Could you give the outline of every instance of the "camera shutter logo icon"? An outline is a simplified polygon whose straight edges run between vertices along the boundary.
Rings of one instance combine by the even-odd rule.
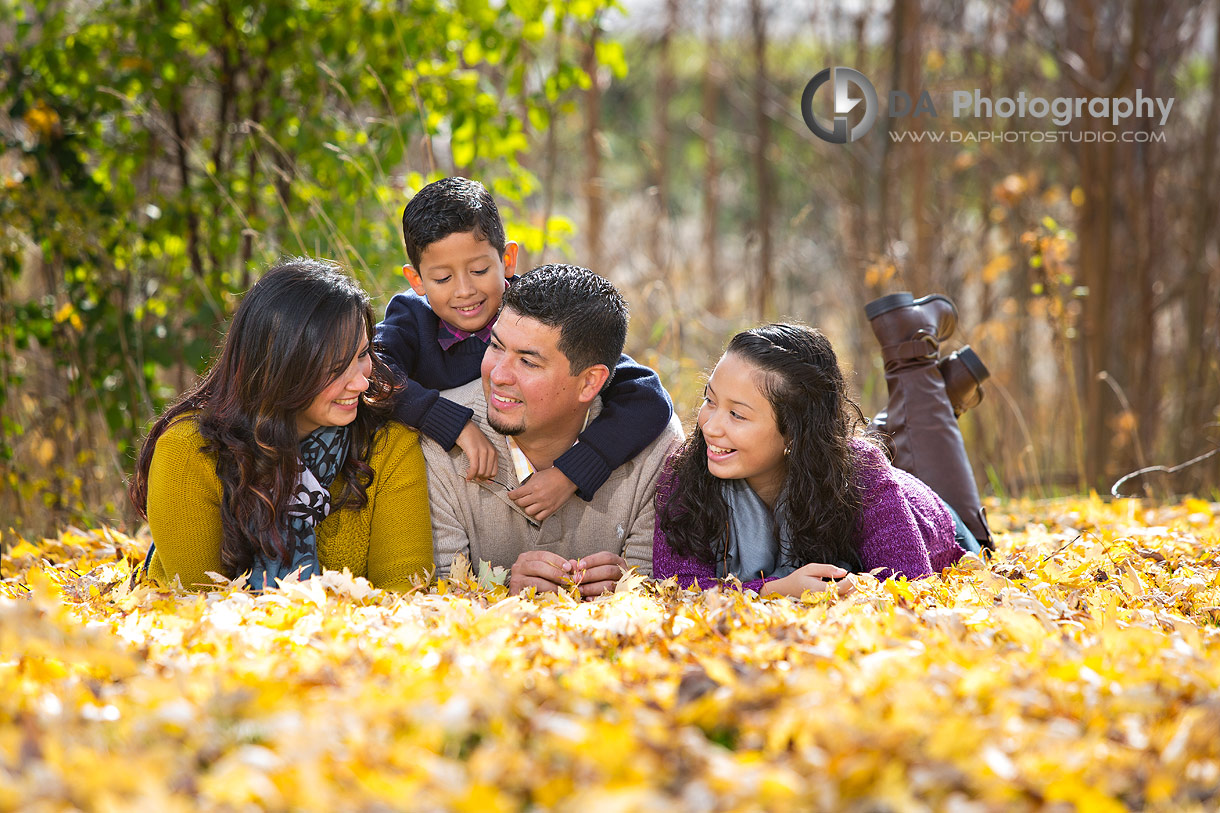
[[[853,142],[864,136],[876,121],[879,105],[875,88],[865,75],[854,69],[843,67],[825,68],[813,77],[806,86],[802,94],[801,107],[805,123],[813,133],[827,142],[839,144]],[[818,90],[829,81],[833,84],[834,96],[834,115],[831,129],[826,129],[813,114],[813,99]],[[854,127],[850,126],[848,115],[862,100],[865,104],[863,117]],[[864,98],[849,98],[849,89],[853,84]]]

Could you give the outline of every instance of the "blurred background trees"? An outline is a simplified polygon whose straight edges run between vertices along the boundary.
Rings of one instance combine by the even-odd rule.
[[[954,343],[970,341],[994,372],[988,399],[962,421],[985,491],[1001,494],[1104,490],[1127,470],[1179,462],[1216,446],[1220,417],[1220,3],[915,0],[855,3],[719,0],[382,2],[206,3],[139,0],[75,3],[40,0],[0,7],[0,313],[1,525],[32,533],[68,523],[132,520],[121,487],[148,419],[207,363],[235,301],[265,263],[281,253],[310,253],[343,262],[382,303],[402,287],[399,219],[404,201],[428,179],[456,173],[478,178],[494,190],[530,265],[563,258],[587,264],[620,284],[634,307],[631,352],[657,367],[687,417],[701,388],[699,377],[734,330],[766,318],[798,318],[824,328],[838,347],[868,413],[885,403],[880,361],[861,308],[867,300],[895,290],[944,291],[957,299],[963,319]],[[954,118],[947,103],[952,90],[977,88],[986,96],[1174,96],[1170,121],[1077,119],[1063,128],[1036,119]],[[813,73],[832,65],[852,66],[871,78],[884,108],[871,133],[851,145],[824,144],[801,121],[799,95]],[[1130,485],[1216,494],[1220,473],[1216,457],[1175,476]],[[889,118],[884,106],[891,88],[932,95],[940,115]],[[979,133],[1097,133],[1097,141],[974,141]]]

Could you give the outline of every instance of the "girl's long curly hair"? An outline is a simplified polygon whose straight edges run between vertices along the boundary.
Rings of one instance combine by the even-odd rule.
[[[863,565],[853,537],[863,501],[856,480],[857,459],[850,445],[865,422],[859,406],[850,398],[831,343],[820,331],[800,324],[767,324],[733,336],[724,355],[734,354],[758,368],[757,383],[772,407],[779,430],[789,451],[782,495],[792,536],[782,552],[786,563],[796,567],[811,563],[837,564],[858,572]],[[729,513],[721,480],[710,473],[707,462],[707,443],[697,427],[669,461],[659,489],[657,524],[676,553],[710,563],[718,562],[725,552]]]
[[[362,336],[372,342],[374,317],[368,296],[334,264],[316,259],[290,256],[271,266],[242,299],[214,364],[196,384],[157,419],[142,447],[128,494],[140,514],[146,517],[149,471],[158,438],[177,420],[195,420],[204,441],[203,451],[215,457],[218,476],[223,488],[221,558],[228,578],[250,570],[256,550],[272,562],[285,556],[285,510],[299,474],[297,417],[315,397],[349,367]],[[394,376],[374,349],[369,387],[358,403],[348,454],[340,472],[345,483],[333,509],[364,507],[373,472],[368,463],[375,434],[393,411]]]

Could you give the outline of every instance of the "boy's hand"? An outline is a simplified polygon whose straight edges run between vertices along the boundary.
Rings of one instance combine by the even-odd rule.
[[[508,497],[514,501],[528,516],[540,523],[554,513],[576,492],[577,488],[559,469],[553,467],[536,472],[522,485],[508,493]]]
[[[468,421],[459,434],[456,443],[468,457],[469,465],[466,480],[484,480],[492,478],[497,470],[497,451],[491,442],[473,421]]]

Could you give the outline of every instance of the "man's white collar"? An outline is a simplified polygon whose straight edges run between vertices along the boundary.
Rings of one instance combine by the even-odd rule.
[[[513,437],[506,434],[505,438],[511,462],[515,471],[518,483],[522,484],[537,470],[527,456],[520,448]],[[581,432],[587,427],[591,420],[591,408],[586,413]]]

